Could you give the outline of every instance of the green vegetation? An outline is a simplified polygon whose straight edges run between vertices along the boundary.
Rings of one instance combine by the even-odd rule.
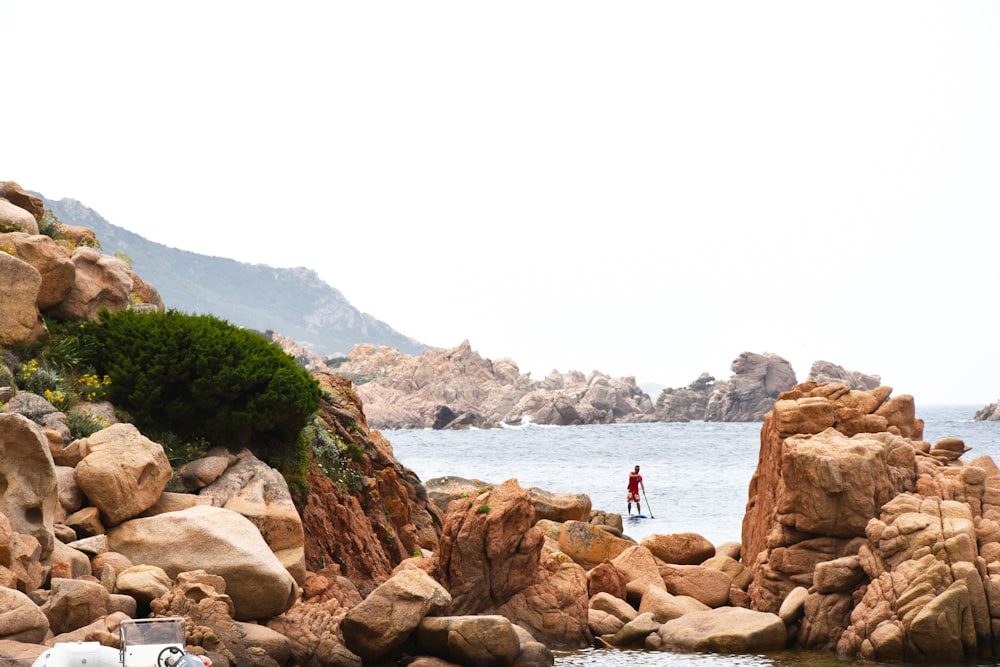
[[[11,368],[13,382],[20,390],[34,393],[44,397],[59,410],[65,412],[79,401],[93,402],[104,400],[111,381],[109,377],[97,375],[79,355],[78,344],[74,338],[60,334],[58,325],[50,322],[48,326],[54,333],[47,341],[16,351],[9,351],[4,355],[5,367]]]
[[[208,315],[188,315],[173,310],[160,314],[125,311],[102,313],[100,321],[77,324],[77,350],[102,375],[109,376],[108,399],[127,412],[140,430],[161,437],[172,434],[181,442],[202,442],[234,448],[249,447],[259,458],[284,471],[298,468],[309,458],[299,434],[319,405],[319,385],[276,345],[255,334]]]
[[[54,213],[46,208],[42,218],[38,222],[39,233],[54,239],[56,238],[58,229],[59,222],[60,222]]]
[[[66,413],[66,424],[69,429],[71,434],[74,439],[86,438],[101,430],[111,425],[108,421],[87,411],[71,410]]]
[[[357,493],[362,488],[362,475],[350,467],[351,462],[358,463],[364,461],[364,450],[353,442],[347,442],[330,430],[324,422],[317,417],[303,429],[300,437],[304,440],[304,444],[310,448],[316,462],[325,475],[349,493]]]
[[[479,514],[485,514],[489,513],[490,509],[490,505],[486,504],[482,504],[477,508],[476,513]]]

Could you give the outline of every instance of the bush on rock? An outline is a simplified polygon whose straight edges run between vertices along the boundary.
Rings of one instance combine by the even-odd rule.
[[[99,323],[83,323],[80,344],[99,373],[110,376],[109,399],[127,412],[140,429],[173,434],[182,439],[206,440],[215,445],[250,448],[264,460],[286,462],[293,456],[298,434],[319,405],[319,384],[284,351],[255,332],[240,328],[212,316],[183,314],[177,311],[146,313],[128,310],[102,313]]]

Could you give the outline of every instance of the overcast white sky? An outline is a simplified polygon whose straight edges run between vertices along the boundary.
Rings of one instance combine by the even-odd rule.
[[[1000,396],[996,306],[1000,192],[1000,2],[647,2],[533,1],[477,2],[103,2],[6,0],[0,21],[0,60],[5,66],[0,176],[52,198],[75,198],[120,226],[168,246],[250,262],[312,268],[360,309],[430,346],[451,347],[467,339],[485,358],[510,357],[537,379],[553,369],[595,371],[684,387],[705,370],[724,380],[741,351],[774,352],[789,360],[802,381],[817,358],[876,375],[920,404],[995,402]]]

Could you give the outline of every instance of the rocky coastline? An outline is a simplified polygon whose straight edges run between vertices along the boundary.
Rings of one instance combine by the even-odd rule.
[[[825,366],[813,380],[796,385],[778,357],[746,354],[733,364],[764,387],[768,401],[735,380],[727,383],[725,409],[746,416],[763,408],[758,467],[749,482],[740,541],[715,545],[695,533],[648,536],[637,542],[622,532],[621,517],[592,507],[588,496],[522,488],[516,480],[422,480],[395,458],[390,441],[371,424],[362,386],[329,371],[313,371],[322,393],[317,416],[328,437],[355,455],[337,472],[310,458],[304,483],[294,485],[248,450],[217,447],[175,469],[162,447],[99,401],[74,407],[108,423],[86,437],[73,437],[65,414],[47,396],[0,383],[0,605],[0,652],[4,664],[29,666],[55,642],[90,641],[116,647],[122,620],[155,615],[187,618],[187,650],[221,667],[301,667],[385,665],[530,667],[553,664],[556,651],[589,647],[758,654],[796,648],[873,661],[951,662],[1000,656],[1000,467],[986,455],[967,460],[968,446],[954,437],[926,443],[912,395],[898,395],[872,378]],[[43,213],[21,189],[5,182],[0,197],[29,216],[0,207],[3,232],[0,274],[11,288],[0,293],[0,344],[5,350],[2,378],[13,378],[6,349],[46,335],[43,314],[88,320],[102,308],[163,309],[154,292],[121,259],[102,256],[85,229],[63,229],[63,243],[36,233]],[[592,408],[615,414],[617,396],[645,406],[642,392],[597,374],[584,379]],[[506,377],[510,383],[527,382],[512,364],[483,360],[465,344],[451,353],[475,378]],[[702,377],[689,390],[700,393],[715,381]],[[496,405],[521,405],[510,394]],[[568,380],[551,377],[552,392]]]
[[[775,354],[743,352],[731,363],[732,377],[718,381],[706,372],[685,388],[663,388],[655,402],[637,385],[634,377],[614,378],[595,370],[591,373],[551,371],[544,379],[536,381],[521,371],[513,359],[486,360],[466,341],[449,350],[428,350],[417,356],[404,355],[394,348],[358,344],[332,370],[354,380],[373,428],[386,429],[430,428],[439,429],[487,428],[525,423],[549,425],[707,421],[730,422],[762,421],[777,396],[798,384],[790,362]],[[810,370],[807,382],[839,382],[853,389],[870,390],[880,385],[880,377],[846,369],[827,361],[815,361]],[[292,355],[303,351],[291,341],[282,341]],[[322,360],[315,359],[316,368],[322,366]]]
[[[188,649],[222,665],[365,665],[370,664],[551,665],[556,651],[589,647],[758,654],[794,647],[872,660],[956,661],[995,654],[996,603],[1000,596],[1000,469],[987,457],[962,460],[968,448],[956,439],[925,443],[911,396],[892,397],[888,386],[861,392],[836,383],[804,383],[780,395],[762,426],[760,463],[750,483],[741,542],[714,545],[695,533],[645,536],[639,543],[622,533],[621,517],[593,509],[587,496],[453,478],[421,481],[393,457],[390,443],[369,425],[348,380],[318,373],[325,389],[324,419],[366,451],[358,491],[351,493],[314,468],[308,494],[289,490],[281,476],[246,452],[215,451],[173,472],[160,447],[128,424],[115,424],[85,439],[65,443],[58,431],[20,413],[39,398],[21,392],[12,399],[15,410],[0,414],[0,471],[6,490],[0,515],[0,594],[10,612],[0,615],[0,654],[26,666],[56,641],[87,640],[116,645],[115,626],[125,617],[181,615],[189,619]],[[184,484],[181,492],[165,490],[171,478]]]

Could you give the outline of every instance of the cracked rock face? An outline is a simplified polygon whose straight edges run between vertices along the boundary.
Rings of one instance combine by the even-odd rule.
[[[889,397],[889,387],[860,392],[839,384],[806,383],[780,396],[762,429],[760,462],[752,480],[743,533],[743,561],[753,569],[754,579],[748,590],[754,609],[777,612],[783,600],[797,587],[809,589],[797,641],[802,647],[832,649],[843,655],[875,660],[953,661],[995,653],[994,629],[1000,615],[1000,470],[988,456],[966,462],[961,457],[969,450],[962,441],[948,437],[932,445],[922,440],[923,423],[915,417],[911,396]]]
[[[41,547],[41,558],[46,558],[52,553],[55,539],[53,529],[58,502],[57,476],[47,439],[38,425],[20,414],[6,413],[0,415],[0,513],[7,517],[14,532],[34,537]]]

